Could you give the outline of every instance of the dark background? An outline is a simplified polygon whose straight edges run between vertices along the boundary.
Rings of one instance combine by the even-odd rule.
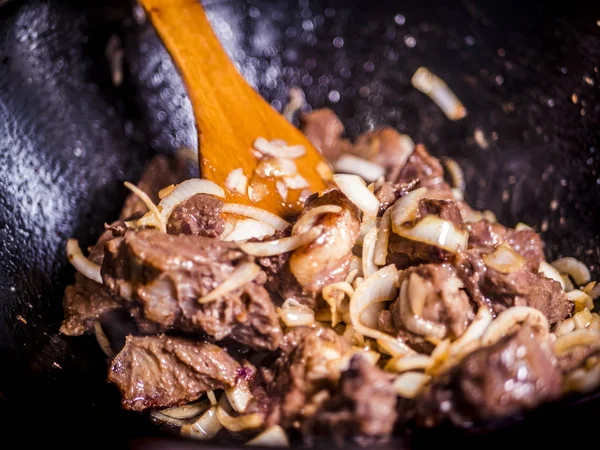
[[[467,175],[467,198],[476,208],[490,208],[507,226],[523,221],[543,232],[549,259],[568,254],[584,260],[597,278],[600,252],[600,213],[597,204],[600,181],[600,8],[576,2],[392,1],[251,1],[205,1],[211,21],[227,50],[249,82],[280,111],[290,86],[302,86],[311,108],[330,106],[343,118],[349,137],[382,124],[394,126],[428,147],[436,156],[449,155],[457,159]],[[105,383],[106,363],[93,338],[67,339],[59,335],[62,292],[74,275],[63,252],[67,237],[77,237],[84,246],[94,241],[103,223],[116,217],[125,193],[121,182],[138,178],[146,161],[157,152],[169,153],[183,146],[195,148],[197,142],[190,105],[178,75],[151,27],[137,16],[128,2],[10,1],[0,7],[0,405],[4,436],[20,435],[21,439],[86,438],[87,447],[109,442],[122,446],[130,439],[157,433],[142,416],[121,411],[117,392]],[[525,432],[540,439],[549,438],[548,430],[592,425],[598,402],[571,407],[556,405],[493,435],[470,435],[470,443],[510,441]],[[410,86],[410,76],[423,64],[445,80],[469,110],[466,119],[451,123],[429,99]],[[124,82],[114,87],[105,51],[110,36],[119,36],[125,51]],[[419,447],[440,439],[465,437],[457,431],[437,430],[413,439]],[[476,142],[475,132],[487,141],[487,149]]]

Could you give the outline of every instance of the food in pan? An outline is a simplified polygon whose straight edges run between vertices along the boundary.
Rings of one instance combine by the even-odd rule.
[[[352,142],[343,138],[344,126],[331,110],[321,109],[302,117],[302,130],[331,163],[335,176],[326,164],[318,169],[331,188],[314,194],[297,171],[296,161],[304,148],[257,137],[252,149],[259,161],[253,174],[234,169],[224,187],[189,175],[187,158],[156,156],[127,199],[119,219],[109,225],[85,257],[75,240],[68,241],[68,256],[77,271],[75,283],[67,288],[64,299],[65,318],[61,331],[70,337],[93,332],[109,359],[108,381],[121,391],[123,408],[147,413],[186,436],[205,440],[224,435],[255,445],[285,445],[294,436],[310,444],[322,438],[366,444],[388,440],[395,431],[412,425],[429,427],[448,421],[463,427],[524,412],[574,391],[587,392],[600,385],[600,317],[593,302],[600,292],[583,263],[568,257],[548,263],[540,236],[524,223],[510,229],[497,222],[492,212],[475,210],[463,199],[464,182],[459,165],[448,159],[445,167],[420,144],[390,128],[373,129]],[[298,217],[279,217],[261,209],[263,179],[274,179],[282,202],[299,197],[304,209]],[[225,201],[225,193],[249,197],[251,205]]]

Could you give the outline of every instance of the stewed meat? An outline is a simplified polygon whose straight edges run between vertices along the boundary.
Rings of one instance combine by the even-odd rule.
[[[305,115],[301,119],[301,126],[302,130],[311,143],[322,152],[324,156],[328,161],[333,162],[343,153],[347,151],[351,145],[349,141],[342,138],[344,131],[344,127],[341,121],[331,109],[327,108],[322,108]]]
[[[171,185],[180,183],[189,177],[189,172],[183,158],[173,157],[169,157],[162,155],[158,155],[150,161],[137,185],[137,187],[147,194],[154,203],[158,203],[159,199],[158,194],[160,190]],[[147,208],[143,201],[136,195],[132,193],[127,197],[119,218],[123,220],[127,220],[136,215],[147,212]]]
[[[409,183],[393,183],[386,181],[378,188],[375,190],[374,194],[379,201],[380,207],[379,214],[381,215],[398,199],[414,189],[418,182],[415,180]]]
[[[223,201],[213,196],[204,194],[198,194],[181,203],[176,207],[169,218],[166,231],[170,234],[178,234],[204,236],[212,238],[216,238],[224,231],[224,220],[221,215],[223,205]]]
[[[512,306],[528,306],[536,308],[543,312],[551,323],[564,319],[571,312],[573,304],[566,296],[559,283],[536,272],[532,272],[525,266],[518,270],[508,273],[503,273],[485,265],[480,250],[471,250],[458,256],[456,260],[456,267],[472,298],[480,304],[487,305],[497,314]]]
[[[361,134],[350,151],[358,156],[376,163],[385,169],[386,173],[385,177],[387,181],[397,182],[400,172],[402,171],[414,150],[414,142],[407,136],[401,134],[393,128],[387,127],[378,129]],[[404,181],[409,182],[415,178]]]
[[[136,232],[129,231],[121,238],[113,239],[107,243],[102,269],[104,283],[111,293],[121,299],[138,320],[156,325],[159,330],[176,330],[192,333],[204,332],[218,340],[230,337],[253,348],[276,349],[282,334],[275,308],[262,284],[265,278],[263,273],[255,281],[246,284],[209,303],[200,304],[199,300],[225,281],[237,265],[252,260],[233,244],[198,236],[174,236],[151,230]]]
[[[324,226],[324,232],[317,240],[290,253],[262,259],[258,261],[267,272],[269,279],[267,286],[272,295],[281,299],[294,298],[301,302],[310,306],[315,306],[316,297],[326,284],[344,280],[348,273],[352,250],[360,229],[359,211],[348,199],[345,195],[338,190],[332,190],[319,197],[315,195],[308,198],[304,212],[297,220],[301,221],[312,210],[321,206],[331,205],[341,207],[341,211],[337,213],[327,212],[315,216],[311,222],[304,224],[305,229],[298,231],[303,233],[317,226]]]
[[[403,273],[401,283],[406,282],[406,299],[398,298],[391,306],[393,321],[396,328],[405,329],[414,333],[426,336],[425,325],[419,328],[419,324],[427,323],[432,324],[440,331],[439,339],[449,336],[455,338],[462,335],[474,316],[473,308],[466,293],[462,282],[449,264],[427,264],[409,268]],[[415,316],[419,317],[416,321],[411,319]]]
[[[331,437],[341,448],[346,440],[353,440],[365,445],[388,440],[392,433],[397,416],[396,407],[397,400],[393,385],[394,376],[372,365],[362,356],[358,354],[352,357],[348,368],[342,372],[340,380],[335,387],[328,392],[328,400],[321,403],[315,413],[307,417],[302,427],[305,440],[309,444],[315,443],[324,437]]]
[[[109,371],[108,380],[118,387],[122,395],[123,408],[139,411],[151,408],[164,408],[188,403],[195,400],[208,390],[220,389],[235,386],[241,367],[224,349],[212,344],[184,338],[157,335],[153,336],[127,336],[125,347],[114,357]]]
[[[63,306],[65,318],[60,328],[60,332],[69,336],[76,336],[81,335],[93,329],[95,321],[105,312],[120,307],[113,297],[110,295],[102,285],[86,277],[77,272],[75,283],[66,288],[63,300]]]
[[[417,414],[421,422],[430,427],[447,417],[457,425],[465,426],[478,421],[502,417],[537,406],[541,403],[557,398],[561,392],[561,375],[556,358],[548,342],[542,340],[535,335],[530,327],[524,326],[517,332],[502,339],[495,344],[478,350],[468,355],[452,370],[433,382],[418,400]]]

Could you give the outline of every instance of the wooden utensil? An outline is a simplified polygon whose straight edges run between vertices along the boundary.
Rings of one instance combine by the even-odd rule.
[[[225,188],[226,178],[233,169],[241,168],[250,181],[258,160],[252,150],[252,143],[259,137],[284,140],[290,145],[304,145],[307,154],[296,160],[299,174],[309,183],[312,192],[322,191],[326,185],[315,168],[324,160],[320,152],[312,146],[305,136],[267,103],[262,98],[243,78],[229,59],[213,31],[199,0],[140,0],[153,24],[171,55],[183,78],[192,104],[199,137],[199,160],[203,178],[210,179],[226,189],[227,201],[255,205],[282,216],[299,211],[301,206],[298,200],[301,190],[289,191],[288,201],[283,201],[271,179],[267,184],[269,193],[257,203],[252,203],[247,195],[235,194]]]

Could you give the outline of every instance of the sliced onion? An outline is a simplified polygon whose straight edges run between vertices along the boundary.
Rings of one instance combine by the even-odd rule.
[[[379,218],[375,216],[368,216],[363,214],[358,237],[354,245],[363,246],[363,241],[365,237],[372,229],[378,225]]]
[[[515,226],[515,230],[518,231],[522,231],[526,230],[533,231],[533,228],[526,224],[521,222],[520,222]]]
[[[170,425],[174,427],[181,427],[186,424],[186,420],[172,418],[168,416],[163,414],[159,411],[154,410],[150,412],[150,416],[159,422]]]
[[[345,280],[346,283],[351,284],[357,276],[359,273],[359,269],[353,269],[348,272],[348,274]]]
[[[368,182],[373,182],[385,175],[385,169],[380,165],[362,158],[347,153],[340,156],[333,166],[337,174],[352,174],[360,176],[363,179]]]
[[[412,221],[416,218],[420,202],[428,192],[426,188],[420,188],[406,194],[395,202],[389,209],[391,209],[391,215],[392,229],[396,232],[396,230],[403,228],[405,223]]]
[[[232,218],[226,218],[224,221],[224,228],[220,236],[219,237],[220,240],[225,240],[234,229],[237,222],[238,221]]]
[[[503,243],[497,247],[493,253],[484,255],[483,260],[487,266],[501,273],[506,274],[512,273],[521,269],[522,269],[526,262],[525,259],[515,252],[510,245]]]
[[[565,285],[564,281],[559,272],[552,266],[546,262],[542,261],[539,266],[538,273],[540,273],[546,277],[555,281],[559,283],[564,291]]]
[[[164,409],[160,410],[160,413],[175,419],[191,419],[198,416],[210,408],[210,404],[207,400],[202,400],[196,402],[181,406]]]
[[[391,358],[385,366],[385,370],[388,371],[400,373],[413,370],[427,370],[434,364],[434,360],[429,356],[422,354],[414,354]]]
[[[388,343],[390,347],[395,349],[397,354],[403,353],[408,354],[414,352],[402,340],[395,338],[376,329],[376,322],[369,320],[369,325],[363,324],[363,313],[370,307],[375,304],[392,300],[396,297],[397,293],[396,281],[397,271],[394,265],[390,265],[381,269],[366,279],[358,286],[350,300],[350,316],[352,324],[355,330],[365,336]]]
[[[574,302],[577,310],[580,310],[584,308],[593,309],[594,305],[592,298],[584,292],[580,290],[576,289],[567,293],[566,296],[568,299]]]
[[[66,249],[69,262],[71,263],[76,270],[88,278],[98,283],[102,284],[101,269],[99,265],[94,263],[84,256],[76,239],[68,239]]]
[[[322,291],[323,299],[327,302],[330,307],[331,317],[331,323],[334,327],[340,322],[339,318],[338,309],[342,302],[345,294],[349,297],[353,296],[354,290],[348,282],[337,282],[325,286]]]
[[[294,176],[287,176],[282,178],[287,188],[293,190],[297,190],[304,189],[310,187],[310,186],[306,179],[301,176],[298,174]]]
[[[272,157],[264,157],[263,156],[254,170],[254,174],[259,177],[264,178],[275,177],[273,178],[289,176],[291,177],[297,174],[297,167],[295,161],[291,159]]]
[[[201,304],[205,304],[218,299],[230,292],[240,288],[254,280],[261,270],[259,266],[252,262],[243,262],[235,268],[223,282],[209,293],[197,301]]]
[[[445,160],[445,165],[448,172],[450,176],[452,182],[452,186],[462,192],[465,189],[466,185],[463,171],[460,165],[452,158],[446,157]]]
[[[292,230],[292,234],[299,234],[304,233],[308,231],[313,227],[314,227],[317,220],[321,215],[326,214],[340,214],[342,211],[342,207],[335,205],[323,205],[310,209],[303,214],[295,224]]]
[[[373,260],[375,264],[382,266],[386,264],[387,259],[389,238],[391,227],[391,215],[392,209],[388,208],[383,215],[381,219],[375,247]]]
[[[597,364],[588,370],[581,368],[574,371],[566,376],[566,384],[568,390],[583,393],[589,393],[596,389],[600,384],[600,365]]]
[[[288,227],[290,223],[278,216],[270,212],[260,208],[246,205],[228,203],[223,206],[222,212],[224,213],[235,214],[247,217],[264,222],[268,224],[275,229],[281,231]]]
[[[207,397],[209,400],[211,404],[211,405],[216,406],[218,402],[215,394],[213,390],[210,390],[206,392]]]
[[[283,201],[287,200],[288,193],[288,189],[284,182],[280,181],[276,181],[276,188],[279,194]]]
[[[579,329],[587,328],[591,324],[592,320],[592,315],[589,310],[586,308],[574,314],[573,319],[576,328]]]
[[[152,214],[148,213],[138,220],[138,226],[155,226],[158,221],[161,230],[166,231],[166,225],[173,211],[179,204],[192,197],[198,194],[207,194],[223,198],[225,194],[223,189],[213,182],[208,180],[193,178],[185,181],[176,186],[172,193],[161,200],[157,208],[159,212],[159,218],[156,217],[156,213]]]
[[[407,355],[406,346],[402,341],[396,340],[393,341],[388,339],[377,339],[376,342],[379,351],[383,353],[387,354],[393,357],[399,357]]]
[[[394,382],[394,388],[397,394],[405,398],[411,399],[416,397],[426,384],[431,380],[431,376],[417,372],[405,372],[396,378]]]
[[[238,193],[244,195],[246,191],[248,179],[244,174],[242,168],[238,168],[231,171],[227,177],[225,185],[230,191]]]
[[[463,118],[467,115],[467,111],[465,107],[442,79],[435,75],[425,67],[419,67],[411,79],[411,85],[428,96],[444,113],[450,120],[458,120]]]
[[[166,222],[164,222],[160,213],[160,210],[149,197],[147,194],[136,186],[128,182],[125,182],[124,185],[142,200],[147,207],[149,211],[144,217],[148,216],[150,221],[153,219],[158,227],[161,231],[166,232]],[[143,223],[142,219],[138,220],[138,225]]]
[[[514,326],[520,323],[527,323],[537,330],[543,339],[549,334],[549,324],[545,315],[537,309],[523,306],[517,306],[509,308],[498,315],[490,324],[482,337],[482,344],[487,345],[495,343],[507,334],[512,331]]]
[[[244,242],[250,239],[254,238],[258,239],[273,235],[275,233],[275,229],[267,223],[251,219],[236,220],[234,227],[227,236],[220,239],[224,241]]]
[[[421,317],[414,312],[411,306],[409,297],[417,296],[421,297],[424,304],[426,292],[422,289],[417,289],[419,282],[422,278],[415,274],[412,274],[407,282],[407,279],[402,283],[400,293],[400,309],[402,322],[406,328],[414,333],[427,337],[433,337],[437,339],[442,339],[447,335],[447,330],[445,326],[441,324],[426,320]]]
[[[209,440],[216,436],[221,429],[223,428],[217,416],[217,406],[213,406],[194,422],[190,424],[186,424],[181,427],[180,434],[186,437],[202,440]]]
[[[235,417],[231,415],[231,408],[226,395],[222,395],[219,401],[216,412],[217,418],[221,425],[229,431],[232,432],[240,432],[245,430],[259,428],[263,423],[263,417],[261,414],[257,413],[242,415]]]
[[[572,318],[568,318],[561,322],[559,326],[557,326],[555,333],[557,337],[558,337],[571,332],[576,329],[575,328],[575,323],[573,319]]]
[[[450,222],[433,215],[427,215],[415,225],[411,228],[403,227],[393,230],[399,235],[408,239],[436,246],[450,252],[455,253],[466,249],[468,240],[468,231],[458,229]]]
[[[108,357],[112,357],[114,354],[112,347],[109,340],[104,332],[100,323],[97,319],[94,324],[95,336],[98,344],[102,350]]]
[[[367,216],[376,217],[379,209],[379,201],[371,191],[367,187],[365,181],[356,175],[340,174],[333,177],[340,190]]]
[[[174,191],[175,187],[174,183],[162,189],[158,192],[158,196],[161,200],[165,197],[169,195]]]
[[[585,264],[578,260],[572,257],[563,257],[554,261],[551,265],[561,273],[571,276],[578,286],[582,286],[588,283],[591,278],[589,270]]]
[[[282,114],[289,122],[292,122],[294,117],[295,113],[303,107],[306,103],[303,91],[299,88],[295,87],[291,87],[289,91],[289,102],[285,105],[283,109]]]
[[[261,242],[250,242],[242,244],[239,247],[247,254],[260,257],[272,256],[289,252],[303,246],[308,244],[316,239],[322,234],[324,227],[322,226],[318,226],[307,232],[271,241]]]
[[[373,227],[367,234],[363,240],[362,257],[363,275],[367,278],[375,273],[378,269],[374,262],[375,243],[377,239],[378,231],[377,227]]]
[[[316,170],[319,175],[323,181],[327,183],[333,180],[333,172],[329,164],[325,161],[321,161],[316,165]]]
[[[315,315],[313,310],[293,299],[289,299],[284,302],[281,308],[277,308],[278,315],[287,327],[304,326],[315,324]]]
[[[475,318],[460,337],[452,343],[451,350],[451,354],[456,355],[461,353],[461,350],[471,343],[477,341],[481,338],[492,321],[493,317],[488,307],[482,305],[478,310]]]
[[[289,158],[294,159],[303,156],[306,152],[305,146],[299,145],[289,146],[271,142],[264,138],[260,137],[254,141],[253,147],[263,154],[283,158]]]
[[[569,292],[575,289],[575,288],[569,276],[565,274],[563,274],[562,273],[561,278],[563,282],[564,290],[565,292]]]
[[[234,386],[225,390],[225,394],[229,402],[229,403],[236,412],[242,413],[246,410],[248,405],[252,399],[252,395],[248,386],[247,383],[239,382]]]
[[[288,447],[290,446],[288,438],[284,430],[278,425],[273,425],[249,441],[244,445],[248,446],[269,447]]]
[[[253,180],[250,184],[248,188],[248,198],[254,203],[258,203],[269,193],[268,188],[263,182],[257,180]]]
[[[558,337],[555,343],[555,351],[558,357],[562,355],[575,346],[586,345],[600,345],[600,332],[586,328],[581,329],[577,329],[571,332]]]

